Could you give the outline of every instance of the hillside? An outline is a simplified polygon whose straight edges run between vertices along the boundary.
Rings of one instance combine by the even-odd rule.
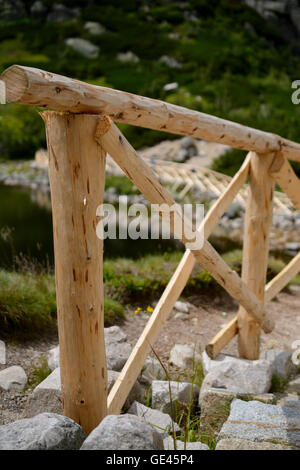
[[[64,1],[63,5],[47,1],[0,0],[0,71],[15,63],[31,66],[70,76],[96,84],[108,86],[171,102],[277,133],[287,138],[299,141],[299,128],[300,108],[291,103],[291,81],[300,78],[300,49],[298,44],[300,35],[297,19],[300,10],[297,1],[262,2],[249,0],[245,1],[190,0],[185,2],[122,0],[82,1]],[[32,157],[36,149],[45,144],[43,126],[36,110],[15,106],[0,107],[0,159]],[[125,133],[136,147],[152,144],[168,136],[164,134],[132,127],[122,126]],[[264,9],[267,4],[271,5],[272,10]]]

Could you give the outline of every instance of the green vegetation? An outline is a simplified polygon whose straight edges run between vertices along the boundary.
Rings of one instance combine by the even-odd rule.
[[[40,272],[31,264],[26,265],[24,260],[23,265],[28,270],[15,272],[0,270],[0,329],[3,337],[12,337],[23,339],[37,337],[43,332],[55,331],[56,327],[56,315],[55,282],[53,275],[44,271]],[[161,255],[148,255],[136,260],[125,258],[110,259],[104,261],[103,272],[105,287],[105,299],[104,306],[105,326],[111,326],[121,321],[126,317],[124,308],[127,304],[136,305],[146,301],[151,302],[159,297],[168,283],[171,275],[175,270],[182,256],[182,252],[174,252]],[[208,290],[211,294],[214,289],[222,289],[207,271],[196,265],[188,282],[183,292],[183,297]],[[235,250],[223,254],[224,260],[235,270],[240,274],[242,255],[241,250]],[[285,265],[284,261],[270,256],[268,271],[268,279],[270,279],[280,271]],[[204,374],[198,369],[192,378],[198,386]],[[300,284],[300,274],[290,282]]]
[[[128,178],[124,176],[119,176],[113,175],[115,176],[107,176],[105,182],[105,189],[114,188],[117,194],[122,195],[128,195],[139,194],[138,190]]]
[[[139,0],[121,1],[102,0],[101,4],[90,6],[80,1],[72,2],[72,6],[80,6],[81,14],[78,19],[62,23],[39,21],[29,16],[19,20],[0,23],[0,71],[15,63],[41,68],[100,85],[104,85],[185,106],[279,134],[297,141],[300,108],[291,103],[291,82],[300,77],[300,58],[283,39],[278,30],[241,1],[193,0],[180,4],[173,2],[163,3],[158,0],[147,3],[148,11]],[[42,122],[35,109],[19,106],[9,105],[1,108],[0,133],[0,157],[11,158],[28,158],[33,156],[35,150],[45,143]],[[121,125],[122,129],[135,147],[152,144],[166,137],[165,133],[146,130],[131,126]],[[71,37],[80,37],[91,41],[100,47],[99,57],[95,59],[86,58],[67,47],[65,40]],[[91,35],[84,27],[85,21],[98,21],[106,28],[106,32],[98,36]],[[117,53],[131,51],[139,57],[139,63],[123,63],[117,60]],[[182,67],[173,68],[158,60],[165,55],[174,58]],[[177,81],[177,90],[166,91],[162,88],[167,83]],[[197,20],[187,20],[184,11],[196,14]],[[33,1],[28,2],[28,9]]]
[[[284,378],[273,374],[271,388],[270,393],[285,393],[289,380],[288,378]]]
[[[30,370],[27,384],[26,386],[26,390],[30,389],[31,390],[35,388],[40,383],[47,378],[47,376],[51,373],[51,369],[49,368],[47,358],[43,356],[39,359],[39,363]]]

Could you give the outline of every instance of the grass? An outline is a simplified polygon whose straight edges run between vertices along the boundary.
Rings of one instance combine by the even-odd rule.
[[[0,326],[1,336],[23,339],[38,337],[42,333],[56,331],[56,309],[55,280],[53,274],[43,271],[34,270],[35,266],[28,264],[26,271],[13,272],[0,269]],[[151,302],[159,298],[168,283],[182,256],[182,252],[174,252],[161,255],[148,255],[137,259],[121,258],[104,260],[103,273],[105,289],[104,310],[104,316],[105,326],[110,326],[120,322],[125,318],[125,306]],[[201,292],[207,292],[211,295],[221,288],[207,271],[202,269],[197,263],[183,292],[183,298]],[[229,266],[240,274],[241,268],[242,254],[241,250],[233,250],[222,255]],[[280,259],[271,256],[269,260],[268,273],[268,281],[285,266],[285,262]],[[298,275],[290,282],[300,284],[300,275]],[[200,381],[201,371],[197,371],[198,377],[193,379]]]
[[[30,370],[28,380],[25,391],[34,389],[38,385],[44,380],[46,379],[51,372],[51,370],[48,365],[48,362],[46,357],[41,357],[38,364]]]
[[[289,380],[288,378],[284,378],[276,375],[273,375],[272,378],[272,382],[271,386],[270,393],[285,393]]]

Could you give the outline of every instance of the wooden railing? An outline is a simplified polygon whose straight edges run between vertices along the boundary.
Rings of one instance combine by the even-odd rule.
[[[46,126],[53,218],[59,339],[64,413],[78,422],[89,432],[107,415],[119,413],[149,353],[172,309],[184,288],[197,260],[239,304],[240,308],[235,318],[215,336],[206,349],[210,357],[215,357],[237,333],[240,357],[258,359],[261,328],[267,333],[274,329],[274,321],[266,315],[264,304],[272,299],[300,269],[300,253],[269,284],[265,285],[274,188],[275,181],[281,186],[296,208],[300,208],[300,184],[287,159],[300,161],[300,145],[275,135],[167,103],[107,88],[95,86],[40,70],[13,65],[2,74],[0,84],[1,102],[43,107],[55,110],[41,113]],[[107,399],[107,377],[104,340],[102,259],[104,243],[96,237],[96,208],[103,201],[106,153],[110,154],[124,172],[151,203],[173,206],[174,201],[171,195],[161,184],[155,173],[135,151],[113,121],[121,122],[211,140],[249,151],[244,163],[206,215],[199,230],[203,230],[205,239],[202,249],[187,249]],[[245,219],[242,278],[229,267],[207,240],[221,217],[233,201],[249,177],[248,196]],[[186,244],[188,239],[177,231],[177,226],[171,216],[170,229]]]

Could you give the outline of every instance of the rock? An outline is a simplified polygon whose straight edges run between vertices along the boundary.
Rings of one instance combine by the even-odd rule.
[[[297,368],[295,364],[293,364],[292,359],[292,352],[275,349],[272,349],[261,352],[260,359],[264,359],[270,362],[272,366],[273,375],[283,378],[289,378],[292,374],[297,372]]]
[[[153,380],[165,380],[166,378],[166,374],[162,366],[158,360],[156,358],[148,357],[145,362],[145,364],[142,370],[141,375],[142,380],[149,384],[151,384]]]
[[[34,390],[34,392],[38,390],[46,389],[49,390],[61,390],[61,389],[60,368],[58,367],[50,374],[39,384],[37,386]]]
[[[69,418],[53,413],[43,413],[31,418],[19,420],[9,424],[0,426],[0,450],[78,450],[82,444],[86,436],[83,430],[79,425]]]
[[[59,346],[58,346],[49,350],[47,357],[48,366],[52,371],[58,367],[59,367]]]
[[[54,22],[64,22],[69,21],[75,19],[79,16],[80,12],[78,8],[68,8],[62,4],[58,4],[54,3],[52,7],[52,11],[47,15],[47,22],[53,21]]]
[[[4,341],[0,340],[0,364],[5,365],[6,363],[6,346]]]
[[[29,395],[21,418],[30,418],[35,416],[41,413],[50,413],[63,414],[63,407],[61,398],[61,394],[60,390],[50,389],[37,389]]]
[[[300,286],[298,285],[290,285],[289,287],[290,293],[291,291],[294,295],[295,294],[299,295],[300,293]]]
[[[116,58],[117,58],[118,61],[125,63],[130,63],[135,64],[139,62],[140,60],[138,56],[131,51],[129,51],[122,53],[118,53]]]
[[[41,18],[45,16],[47,12],[47,8],[46,6],[43,2],[39,1],[35,1],[32,5],[30,9],[30,11],[31,15],[35,18]]]
[[[23,2],[19,0],[0,0],[0,21],[10,21],[15,20],[21,18],[25,15],[25,10]]]
[[[180,312],[178,312],[174,315],[174,319],[177,319],[185,321],[189,319],[189,316],[188,318],[187,314]]]
[[[188,153],[189,158],[193,158],[192,157],[197,155],[198,153],[198,149],[193,138],[186,136],[188,137],[183,137],[180,141],[180,146],[181,148],[186,150]]]
[[[173,159],[174,162],[180,163],[184,163],[189,157],[189,152],[185,149],[180,149],[176,154]]]
[[[79,38],[69,38],[65,40],[66,45],[68,46],[78,53],[87,58],[94,59],[98,57],[100,48],[96,45],[85,39]]]
[[[177,311],[188,314],[189,312],[189,307],[187,303],[179,301],[177,301],[174,306],[174,309]]]
[[[223,426],[218,437],[218,441],[222,439],[241,439],[246,441],[263,442],[263,441],[286,445],[296,448],[300,448],[300,433],[299,429],[300,417],[300,411],[291,407],[283,407],[276,405],[269,405],[256,401],[245,402],[235,398],[232,402],[229,418]]]
[[[174,90],[178,88],[178,83],[176,82],[170,82],[172,83],[168,83],[163,86],[163,90],[165,91],[169,91]]]
[[[112,415],[106,416],[100,424],[95,428],[84,442],[80,450],[163,450],[163,442],[160,434],[154,430],[152,426],[140,418],[131,414],[124,414],[122,415]]]
[[[97,22],[90,21],[84,23],[84,28],[89,34],[97,36],[105,33],[106,32],[106,28],[104,26]]]
[[[186,446],[183,441],[177,440],[176,441],[176,450],[209,450],[209,448],[207,445],[200,442],[186,442]],[[165,451],[166,450],[175,450],[174,447],[174,442],[173,437],[169,436],[165,438],[164,438],[163,442]]]
[[[280,444],[276,444],[269,442],[255,442],[238,439],[221,439],[217,444],[215,450],[292,450],[293,448],[289,446]]]
[[[170,381],[171,392],[172,400],[172,404],[171,402],[169,390],[169,381],[160,381],[154,380],[152,383],[152,407],[170,415],[175,421],[177,420],[179,415],[182,408],[190,403],[191,397],[191,393],[193,402],[197,400],[199,393],[199,387],[190,383]]]
[[[175,58],[165,55],[164,55],[160,57],[159,62],[163,63],[164,64],[171,68],[175,68],[178,69],[182,68],[182,64],[175,59]]]
[[[299,396],[297,395],[288,394],[284,394],[284,396],[277,400],[276,404],[282,406],[288,406],[293,407],[299,410],[300,410],[300,403]]]
[[[209,359],[207,355],[203,354],[202,359],[204,370],[208,372],[203,381],[200,392],[199,403],[200,404],[203,396],[206,391],[211,388],[222,388],[236,392],[257,394],[261,394],[269,392],[271,386],[272,374],[272,366],[268,361],[261,359],[253,361],[237,358],[230,356],[220,355],[214,360]]]
[[[147,407],[142,404],[135,401],[131,406],[128,411],[128,413],[138,416],[146,422],[152,425],[158,433],[163,434],[167,433],[172,432],[174,425],[175,432],[180,432],[181,430],[177,423],[175,423],[169,415],[161,412],[161,411]]]
[[[104,331],[106,348],[107,368],[110,370],[120,371],[123,367],[128,358],[131,353],[131,347],[127,340],[126,336],[123,332],[119,326],[113,326],[108,328],[104,328]],[[59,366],[59,346],[50,350],[48,354],[48,364],[51,370],[53,370]]]
[[[132,348],[128,342],[126,336],[118,326],[112,326],[104,329],[106,349],[107,364],[107,368],[111,370],[120,371],[123,367],[131,353]]]
[[[123,409],[127,410],[135,400],[137,402],[142,401],[142,400],[144,396],[144,390],[137,380],[131,389],[123,407]],[[120,374],[119,372],[109,370],[107,371],[108,381],[108,394],[110,391]]]
[[[222,426],[229,416],[230,410],[230,405],[233,399],[236,398],[247,401],[254,400],[269,404],[274,404],[276,400],[275,394],[262,394],[260,395],[240,393],[227,390],[217,389],[211,389],[206,391],[201,400],[201,414],[200,429],[203,435],[208,436],[214,439],[218,434]]]
[[[171,350],[170,355],[169,362],[183,369],[187,368],[192,369],[201,361],[201,357],[199,353],[196,349],[195,345],[187,345],[175,344]]]
[[[6,391],[23,391],[24,388],[27,382],[27,376],[24,370],[21,366],[11,366],[11,367],[4,369],[0,372],[0,388]]]
[[[299,395],[300,395],[300,375],[297,376],[297,377],[288,383],[286,390],[287,393],[295,393]]]

